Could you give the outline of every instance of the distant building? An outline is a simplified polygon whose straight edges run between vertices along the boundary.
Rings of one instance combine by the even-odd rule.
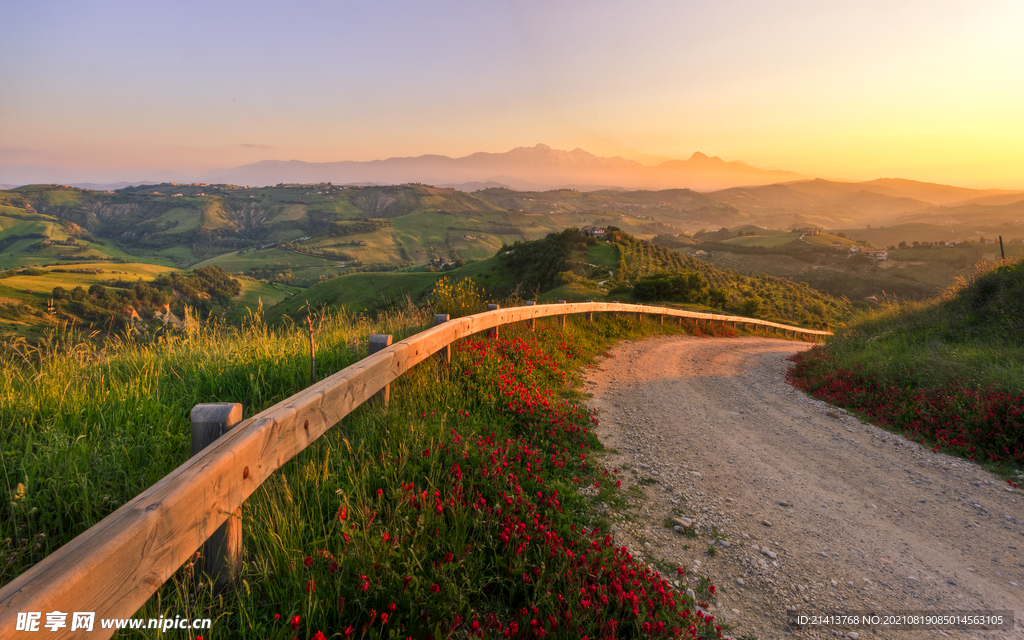
[[[842,247],[842,243],[838,241],[836,241],[831,243],[831,247],[835,249],[841,249]]]
[[[593,226],[587,226],[580,229],[583,233],[591,237],[604,237],[606,234],[606,230],[602,228],[598,228]]]

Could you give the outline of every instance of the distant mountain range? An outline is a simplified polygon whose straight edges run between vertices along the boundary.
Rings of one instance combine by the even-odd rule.
[[[397,184],[419,182],[442,186],[466,187],[468,183],[495,183],[519,190],[535,190],[572,187],[578,190],[687,188],[706,191],[736,186],[759,185],[804,178],[795,172],[762,170],[740,162],[729,162],[697,152],[687,160],[671,160],[652,167],[620,157],[601,157],[580,149],[566,151],[539,144],[533,147],[520,147],[504,153],[476,153],[460,158],[432,155],[361,162],[351,161],[316,163],[297,161],[266,161],[208,173],[203,181],[249,185],[261,185],[285,182],[312,182]]]
[[[312,162],[268,160],[246,165],[191,174],[158,171],[148,180],[119,176],[120,182],[104,182],[95,175],[30,165],[0,165],[0,189],[27,184],[56,183],[97,190],[119,189],[129,185],[192,182],[249,186],[330,182],[339,185],[369,186],[420,183],[472,192],[497,187],[533,192],[568,188],[580,191],[614,191],[680,189],[710,193],[742,209],[758,208],[759,204],[774,208],[840,207],[883,216],[934,206],[970,204],[1003,205],[1019,201],[1021,192],[995,189],[981,190],[907,180],[886,178],[863,182],[841,182],[815,179],[790,171],[759,169],[739,160],[730,162],[698,152],[686,160],[670,160],[651,167],[622,157],[601,157],[580,149],[565,152],[540,143],[532,147],[519,147],[503,153],[476,153],[456,159],[436,154],[369,161]]]
[[[757,169],[741,161],[730,162],[698,152],[686,160],[670,160],[655,166],[648,166],[620,157],[601,157],[580,149],[566,151],[539,144],[533,147],[519,147],[504,153],[475,153],[458,159],[434,154],[369,161],[313,162],[268,160],[242,166],[189,174],[161,171],[147,180],[136,180],[132,184],[174,182],[203,182],[261,186],[283,183],[386,184],[423,183],[469,190],[498,186],[522,190],[542,190],[558,188],[574,188],[578,190],[686,188],[707,191],[737,186],[753,186],[806,178],[795,172]],[[63,183],[94,189],[121,188],[131,176],[122,176],[118,183],[105,183],[95,176],[81,172],[28,165],[0,165],[0,183],[13,186],[36,183]]]

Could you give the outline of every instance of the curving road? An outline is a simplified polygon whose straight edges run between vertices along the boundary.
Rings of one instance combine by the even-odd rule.
[[[712,611],[735,638],[1024,638],[1024,494],[969,462],[932,452],[802,394],[785,383],[786,357],[809,344],[764,338],[719,339],[680,337],[660,337],[618,345],[585,383],[602,418],[597,434],[610,450],[608,466],[617,468],[632,505],[620,510],[604,504],[617,540],[654,565],[686,568],[688,586],[696,589],[698,575],[708,575],[720,592]],[[829,612],[934,613],[952,611],[1013,611],[1019,623],[1009,630],[898,630],[881,626],[797,625],[796,615]],[[694,519],[698,537],[683,535],[664,525],[672,516]],[[709,555],[716,531],[726,537]]]

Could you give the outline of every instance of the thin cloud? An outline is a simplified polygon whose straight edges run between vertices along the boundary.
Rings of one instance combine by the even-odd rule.
[[[271,145],[262,144],[246,143],[242,143],[237,146],[255,149],[270,149]]]

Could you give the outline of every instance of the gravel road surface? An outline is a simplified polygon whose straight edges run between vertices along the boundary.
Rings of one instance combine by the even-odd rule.
[[[730,638],[1024,638],[1024,494],[970,462],[933,452],[796,391],[785,383],[786,357],[811,345],[768,338],[657,337],[618,345],[585,383],[601,419],[597,434],[611,451],[605,464],[618,470],[629,506],[597,505],[611,521],[616,542],[662,570],[682,566],[687,570],[680,587],[698,589],[700,575],[708,576],[719,591],[710,613],[731,627]],[[881,625],[801,624],[797,616],[832,613],[929,614],[951,612],[1012,611],[1017,621],[1015,628],[962,631],[957,629],[901,630]]]

